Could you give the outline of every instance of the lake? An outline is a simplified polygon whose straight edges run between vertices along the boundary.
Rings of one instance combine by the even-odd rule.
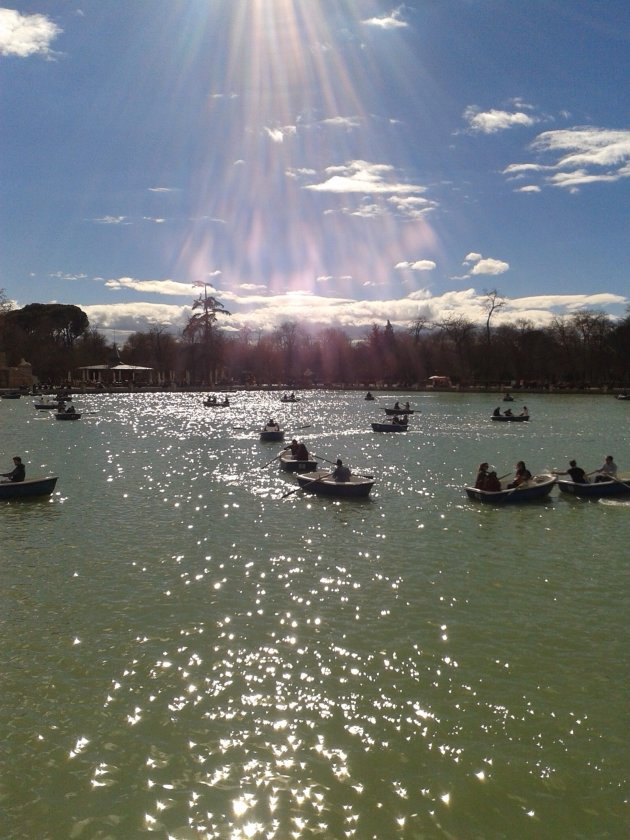
[[[523,458],[533,473],[567,466],[570,457],[590,471],[612,453],[622,472],[630,472],[629,403],[602,396],[527,395],[530,423],[491,423],[498,395],[409,392],[367,403],[360,392],[309,391],[296,404],[282,404],[277,393],[236,392],[229,408],[203,408],[203,394],[77,395],[78,423],[60,423],[25,398],[0,403],[2,471],[20,453],[29,475],[59,474],[56,492],[49,500],[0,503],[2,667],[0,799],[4,837],[31,840],[162,838],[457,838],[625,838],[629,835],[628,667],[630,660],[630,500],[585,501],[552,493],[547,500],[501,508],[469,501],[463,490],[484,460],[504,474]],[[355,470],[377,477],[370,499],[340,501],[297,493],[281,498],[296,482],[273,461],[282,445],[260,442],[257,429],[271,416],[304,442],[324,466],[340,456]],[[406,434],[377,434],[369,426],[396,397],[416,409]]]

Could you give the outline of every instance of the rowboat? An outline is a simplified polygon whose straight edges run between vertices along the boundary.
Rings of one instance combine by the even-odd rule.
[[[336,481],[328,470],[322,469],[303,475],[298,473],[296,478],[301,488],[310,492],[321,495],[351,498],[359,498],[368,496],[374,484],[374,479],[356,475],[351,475],[349,481]]]
[[[281,468],[290,472],[307,473],[315,471],[317,468],[317,461],[312,459],[302,460],[297,460],[291,457],[291,453],[289,449],[280,454],[279,460]]]
[[[21,395],[19,392],[8,392],[1,395],[2,399],[20,399]]]
[[[43,410],[48,410],[52,409],[59,410],[59,403],[55,400],[47,398],[42,400],[34,402],[33,404],[36,409]]]
[[[216,401],[207,400],[202,404],[206,407],[214,407],[218,408],[229,407],[230,405],[229,401],[218,402]]]
[[[569,479],[558,479],[557,483],[560,491],[563,493],[586,498],[597,498],[620,495],[630,492],[630,481],[614,480],[597,481],[585,483],[576,483]]]
[[[617,400],[622,400],[622,401],[626,400],[630,400],[630,395],[625,393],[621,394],[618,394],[616,397]]]
[[[384,408],[385,413],[389,416],[404,415],[410,415],[415,413],[413,409],[402,408],[398,409],[394,408]]]
[[[492,421],[507,422],[518,422],[529,421],[529,415],[500,415],[492,415],[491,417]]]
[[[260,432],[260,440],[264,442],[275,442],[284,440],[284,431],[276,427],[265,426]]]
[[[556,476],[546,473],[533,476],[529,481],[509,490],[506,486],[497,491],[487,491],[472,487],[465,487],[468,497],[481,502],[493,504],[514,503],[520,503],[542,498],[548,495],[556,482]]]
[[[8,499],[25,498],[49,495],[53,492],[57,481],[56,475],[44,478],[26,479],[20,482],[16,482],[8,481],[0,483],[0,500]]]
[[[59,412],[55,414],[55,419],[62,421],[70,421],[77,420],[81,418],[82,414],[78,412]]]
[[[280,401],[283,403],[295,403],[301,400],[301,398],[293,396],[289,397],[287,396],[283,396]]]
[[[400,424],[389,421],[385,423],[377,423],[373,422],[371,425],[374,432],[406,432],[408,428],[407,424]]]

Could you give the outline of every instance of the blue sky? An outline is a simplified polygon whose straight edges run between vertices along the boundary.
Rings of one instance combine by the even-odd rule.
[[[485,293],[494,288],[509,301],[492,322],[524,318],[541,325],[585,307],[623,316],[627,307],[630,242],[630,4],[625,0],[419,0],[396,5],[374,0],[40,0],[0,6],[0,286],[17,305],[54,301],[79,304],[97,328],[122,334],[158,324],[180,328],[202,283],[232,312],[228,328],[272,329],[287,320],[363,329],[387,319],[401,328],[420,317],[435,321],[459,315],[483,321]]]

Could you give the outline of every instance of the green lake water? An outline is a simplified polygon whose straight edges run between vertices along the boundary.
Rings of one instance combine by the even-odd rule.
[[[84,416],[77,423],[60,423],[24,398],[0,403],[0,454],[4,471],[20,453],[30,475],[59,474],[56,492],[48,501],[0,502],[1,679],[0,706],[0,837],[12,840],[262,838],[447,838],[453,840],[544,838],[625,838],[630,836],[629,666],[630,659],[630,500],[585,501],[553,494],[545,501],[499,508],[469,501],[463,491],[484,459],[506,474],[523,458],[533,473],[566,466],[572,456],[589,471],[612,453],[621,471],[630,474],[630,404],[607,397],[527,395],[530,423],[491,423],[497,395],[397,393],[417,409],[406,434],[384,435],[370,431],[392,399],[365,402],[362,393],[313,391],[284,406],[276,393],[233,393],[229,409],[204,409],[202,394],[78,395],[73,403]],[[338,501],[297,493],[281,498],[295,480],[271,463],[281,445],[260,443],[257,430],[271,415],[327,463],[341,455],[354,469],[377,477],[371,499]]]

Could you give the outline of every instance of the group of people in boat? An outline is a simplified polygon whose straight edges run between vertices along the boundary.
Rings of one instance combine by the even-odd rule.
[[[294,402],[298,401],[299,397],[298,399],[293,391],[291,394],[284,393],[281,399],[282,402]]]
[[[57,413],[61,414],[65,413],[69,414],[73,414],[77,413],[74,406],[71,401],[66,407],[65,401],[60,401],[58,404]]]
[[[409,415],[405,414],[400,416],[394,415],[391,420],[393,424],[397,425],[408,426],[408,416]]]
[[[280,431],[280,427],[278,423],[271,417],[267,422],[265,426],[265,431]]]
[[[409,401],[404,402],[406,403],[402,407],[397,399],[393,407],[395,411],[405,411],[407,412],[411,410],[410,404]]]
[[[495,470],[491,470],[488,462],[484,462],[479,465],[474,488],[491,492],[497,492],[502,490],[501,481]],[[521,460],[516,463],[514,478],[507,485],[507,489],[514,489],[524,484],[530,480],[532,476],[524,461]]]
[[[293,439],[288,447],[285,447],[285,451],[290,450],[292,459],[298,461],[308,461],[310,458],[308,450],[306,446],[303,442],[298,442],[298,439]]]
[[[217,401],[216,395],[212,395],[207,398],[204,404],[207,406],[216,406],[218,405],[224,407],[229,407],[230,404],[227,396],[220,402]]]
[[[601,467],[588,473],[582,468],[578,466],[576,460],[570,460],[568,469],[563,471],[553,470],[554,475],[568,475],[574,483],[588,483],[590,475],[595,475],[595,482],[601,482],[615,480],[617,476],[618,468],[612,455],[607,455]]]
[[[493,416],[504,416],[508,417],[515,416],[510,408],[506,409],[502,414],[500,409],[497,405],[493,412]],[[529,416],[529,411],[526,405],[524,405],[521,411],[519,416]]]

